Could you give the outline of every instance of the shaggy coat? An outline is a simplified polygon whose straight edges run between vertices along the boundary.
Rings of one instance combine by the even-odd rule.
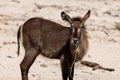
[[[88,46],[88,42],[87,38],[86,29],[84,25],[85,21],[89,18],[90,14],[90,9],[85,15],[83,18],[78,18],[80,17],[75,18],[72,18],[68,16],[65,12],[61,12],[61,15],[62,19],[70,23],[71,27],[66,27],[52,21],[40,18],[32,18],[27,21],[21,26],[19,27],[17,36],[18,44],[18,54],[19,56],[20,42],[20,38],[22,39],[22,43],[24,47],[25,51],[25,55],[23,60],[20,65],[22,80],[28,80],[28,73],[29,69],[38,55],[41,54],[47,57],[52,58],[60,59],[62,72],[62,76],[63,80],[67,80],[68,76],[69,78],[69,80],[73,80],[74,70],[74,63],[79,60],[81,60],[86,53]]]

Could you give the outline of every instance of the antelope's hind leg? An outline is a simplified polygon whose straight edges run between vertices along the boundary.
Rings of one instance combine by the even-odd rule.
[[[33,48],[28,49],[30,50],[25,50],[25,56],[23,60],[20,65],[21,72],[22,80],[28,80],[28,73],[29,69],[33,63],[36,58],[38,54],[38,52]]]

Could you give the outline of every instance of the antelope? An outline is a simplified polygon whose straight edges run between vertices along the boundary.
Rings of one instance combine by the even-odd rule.
[[[32,18],[27,21],[21,26],[19,28],[17,33],[18,49],[18,54],[19,56],[20,46],[20,40],[22,37],[22,43],[25,50],[25,54],[24,58],[20,64],[21,74],[22,80],[28,80],[28,73],[29,69],[39,54],[43,54],[42,55],[52,59],[60,59],[61,68],[62,72],[62,76],[63,80],[67,80],[69,77],[69,80],[73,80],[74,72],[74,68],[75,62],[82,60],[83,56],[86,54],[88,47],[88,39],[85,24],[86,20],[89,18],[90,14],[90,10],[88,10],[88,12],[82,17],[74,17],[72,18],[62,10],[61,15],[62,20],[67,21],[70,25],[70,27],[67,27],[52,21],[46,19],[35,17],[36,18]]]

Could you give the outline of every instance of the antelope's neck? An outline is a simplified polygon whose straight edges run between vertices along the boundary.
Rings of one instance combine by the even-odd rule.
[[[79,54],[79,46],[80,45],[76,46],[70,43],[70,48],[71,56],[74,60],[77,59],[77,55]]]
[[[88,43],[87,39],[85,40],[80,40],[82,41],[78,44],[77,48],[74,44],[73,46],[70,42],[70,49],[72,58],[76,61],[81,60],[86,53],[86,52],[88,48]]]

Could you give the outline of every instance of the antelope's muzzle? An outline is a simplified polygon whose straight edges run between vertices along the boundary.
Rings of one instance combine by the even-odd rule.
[[[79,41],[79,39],[77,38],[73,38],[73,44],[77,47],[78,47]]]

